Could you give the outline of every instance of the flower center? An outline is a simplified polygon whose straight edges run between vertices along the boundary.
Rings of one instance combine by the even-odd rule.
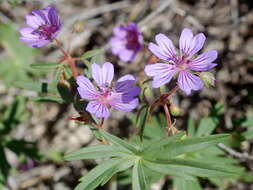
[[[187,58],[188,57],[182,57],[181,59],[180,57],[176,64],[179,69],[182,70],[188,69],[189,65],[189,61],[190,62]]]
[[[113,91],[109,86],[105,86],[103,87],[99,87],[99,89],[98,89],[100,93],[100,97],[99,100],[104,103],[108,103],[108,98],[112,95]]]
[[[136,31],[128,31],[127,36],[127,43],[126,45],[127,49],[132,49],[130,50],[137,49],[139,45],[138,40],[138,35]]]
[[[32,34],[36,34],[40,36],[40,39],[48,40],[52,40],[52,36],[58,29],[59,28],[55,25],[43,25],[41,26],[37,29],[32,32]]]

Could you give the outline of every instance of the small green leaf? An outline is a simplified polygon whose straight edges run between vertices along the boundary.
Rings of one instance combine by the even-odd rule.
[[[0,133],[1,135],[5,135],[11,132],[11,130],[15,128],[18,124],[28,117],[26,110],[25,103],[26,103],[25,98],[21,96],[17,96],[15,100],[12,104],[7,107],[4,113],[1,126],[0,127]]]
[[[215,129],[218,123],[218,119],[214,117],[205,117],[201,119],[200,122],[199,126],[197,130],[196,136],[203,136],[210,135]]]
[[[116,146],[112,145],[93,145],[95,146],[86,147],[79,150],[68,153],[64,158],[66,160],[76,160],[89,159],[93,159],[109,157],[116,156],[120,156],[124,157],[127,156],[132,153],[131,152],[121,148],[121,147]]]
[[[60,104],[64,103],[63,99],[59,97],[51,96],[38,96],[40,97],[31,98],[32,101],[45,102],[55,102]]]
[[[188,130],[187,128],[188,134],[190,137],[194,137],[196,132],[196,128],[193,118],[189,117],[188,122]]]
[[[128,142],[125,141],[115,136],[110,134],[103,130],[100,130],[100,134],[106,139],[110,142],[123,148],[128,151],[130,151],[134,153],[138,153],[139,152],[136,147]]]
[[[144,133],[144,129],[145,129],[148,117],[148,114],[150,110],[150,106],[145,106],[144,108],[140,113],[140,117],[137,119],[140,121],[136,124],[139,126],[140,130],[140,137],[142,141]]]
[[[241,134],[248,140],[253,139],[253,130],[249,130],[243,133]]]
[[[29,157],[30,158],[39,160],[42,156],[39,152],[38,150],[35,142],[31,142],[27,141],[20,139],[22,140],[11,139],[13,138],[8,138],[4,143],[6,147],[7,147],[18,155],[25,155]]]
[[[49,84],[45,82],[39,82],[33,81],[27,82],[23,81],[20,81],[16,82],[13,84],[19,88],[26,89],[24,90],[29,90],[41,93],[48,93],[49,89]]]
[[[149,189],[146,181],[145,176],[143,169],[143,167],[141,159],[137,159],[139,160],[136,160],[133,168],[132,181],[132,186],[133,190],[147,190]]]
[[[63,70],[66,75],[66,78],[69,79],[72,77],[72,73],[70,68],[66,65],[63,65]]]
[[[97,49],[93,50],[87,51],[82,55],[82,59],[86,59],[99,55],[101,53],[101,49]]]
[[[99,53],[92,57],[90,63],[93,64],[93,63],[102,64],[104,61],[104,51],[102,50],[100,51],[99,52]]]
[[[252,62],[253,62],[253,56],[249,57],[248,56],[248,60]]]
[[[2,174],[2,176],[1,177],[3,178],[2,182],[3,181],[7,178],[9,172],[10,166],[7,160],[6,155],[4,149],[4,148],[0,143],[0,159],[1,157],[0,162],[0,175]]]
[[[37,69],[53,69],[58,67],[61,66],[59,63],[35,63],[37,64],[33,64],[29,65],[32,67],[30,68]]]

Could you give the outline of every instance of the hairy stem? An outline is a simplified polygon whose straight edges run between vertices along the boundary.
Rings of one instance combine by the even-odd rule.
[[[77,60],[71,56],[69,52],[64,50],[62,46],[60,41],[57,39],[55,39],[57,46],[62,53],[64,57],[63,57],[62,61],[66,61],[70,68],[73,76],[75,80],[78,75],[78,71],[77,68],[75,64],[75,60]]]
[[[165,103],[163,106],[164,109],[167,122],[168,132],[172,129],[172,123],[170,113],[168,107],[167,103],[166,105]]]

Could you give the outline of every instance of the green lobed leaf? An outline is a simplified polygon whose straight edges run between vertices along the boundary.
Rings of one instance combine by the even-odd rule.
[[[202,190],[202,189],[197,179],[196,180],[196,181],[185,180],[178,177],[174,177],[176,178],[173,178],[173,184],[174,190]]]
[[[136,148],[138,147],[136,147],[130,143],[119,138],[103,130],[100,130],[100,132],[101,136],[102,136],[107,140],[112,143],[112,144],[117,145],[123,148],[128,151],[135,153],[139,153],[139,150]]]
[[[200,161],[196,161],[181,159],[172,159],[168,160],[150,161],[145,161],[145,165],[151,169],[155,171],[160,172],[165,174],[174,175],[180,177],[180,173],[183,178],[186,179],[193,180],[189,178],[184,178],[189,176],[208,177],[222,177],[227,178],[232,177],[239,176],[241,172],[241,169],[235,168],[229,168],[226,166],[216,165],[212,165],[204,163]]]
[[[74,151],[66,154],[64,158],[66,160],[73,160],[92,159],[103,158],[107,157],[120,156],[122,157],[129,156],[129,154],[133,154],[129,151],[125,151],[127,150],[123,149],[120,147],[112,145],[93,145],[95,146],[86,147],[79,150]]]
[[[139,160],[136,160],[133,168],[132,181],[132,186],[133,190],[147,190],[149,189],[146,181],[145,175],[143,169],[143,165],[141,159],[137,159]]]
[[[130,167],[134,164],[129,162],[128,161],[130,161],[125,159],[119,158],[112,158],[112,159],[104,161],[94,168],[86,175],[80,179],[81,183],[73,190],[92,190],[99,186],[100,184],[104,184],[109,180],[108,176],[110,176],[110,177],[117,172],[123,170],[127,169],[127,167]],[[127,161],[129,163],[129,165],[124,165]],[[124,167],[122,167],[122,165],[123,163]]]
[[[143,162],[145,166],[151,170],[152,170],[159,173],[168,175],[182,178],[186,180],[191,180],[195,181],[195,177],[185,172],[184,169],[181,168],[173,165],[163,164],[158,163],[150,161],[144,160]]]
[[[37,69],[53,69],[61,66],[61,64],[57,63],[35,63],[37,64],[33,64],[29,65],[32,67],[30,68]]]
[[[172,158],[182,154],[186,154],[186,153],[198,151],[206,148],[210,146],[215,145],[227,139],[230,135],[228,134],[219,134],[217,135],[212,135],[204,137],[196,137],[188,139],[185,139],[180,141],[174,142],[168,145],[165,149],[168,152],[160,157],[162,158]]]
[[[145,146],[142,152],[142,154],[145,158],[145,156],[151,157],[149,156],[153,157],[157,155],[157,152],[161,152],[164,148],[164,146],[166,146],[176,141],[181,139],[181,138],[186,134],[182,132],[182,133],[177,134],[169,137],[167,137],[160,139],[157,140],[157,139],[151,141],[146,145]]]
[[[115,167],[113,171],[107,176],[106,175],[101,183],[101,187],[102,186],[108,182],[110,178],[112,178],[116,173],[125,171],[131,167],[132,165],[133,167],[134,162],[135,161],[131,159],[129,160],[123,159],[121,163]]]

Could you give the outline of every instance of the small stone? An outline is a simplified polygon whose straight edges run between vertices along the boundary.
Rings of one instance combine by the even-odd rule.
[[[208,50],[217,50],[219,53],[223,51],[225,47],[224,42],[219,40],[212,40],[212,42],[211,40],[205,49],[205,51]]]
[[[241,47],[242,42],[243,44],[243,40],[238,33],[238,31],[232,31],[230,35],[229,42],[229,50],[234,51],[239,50]]]

